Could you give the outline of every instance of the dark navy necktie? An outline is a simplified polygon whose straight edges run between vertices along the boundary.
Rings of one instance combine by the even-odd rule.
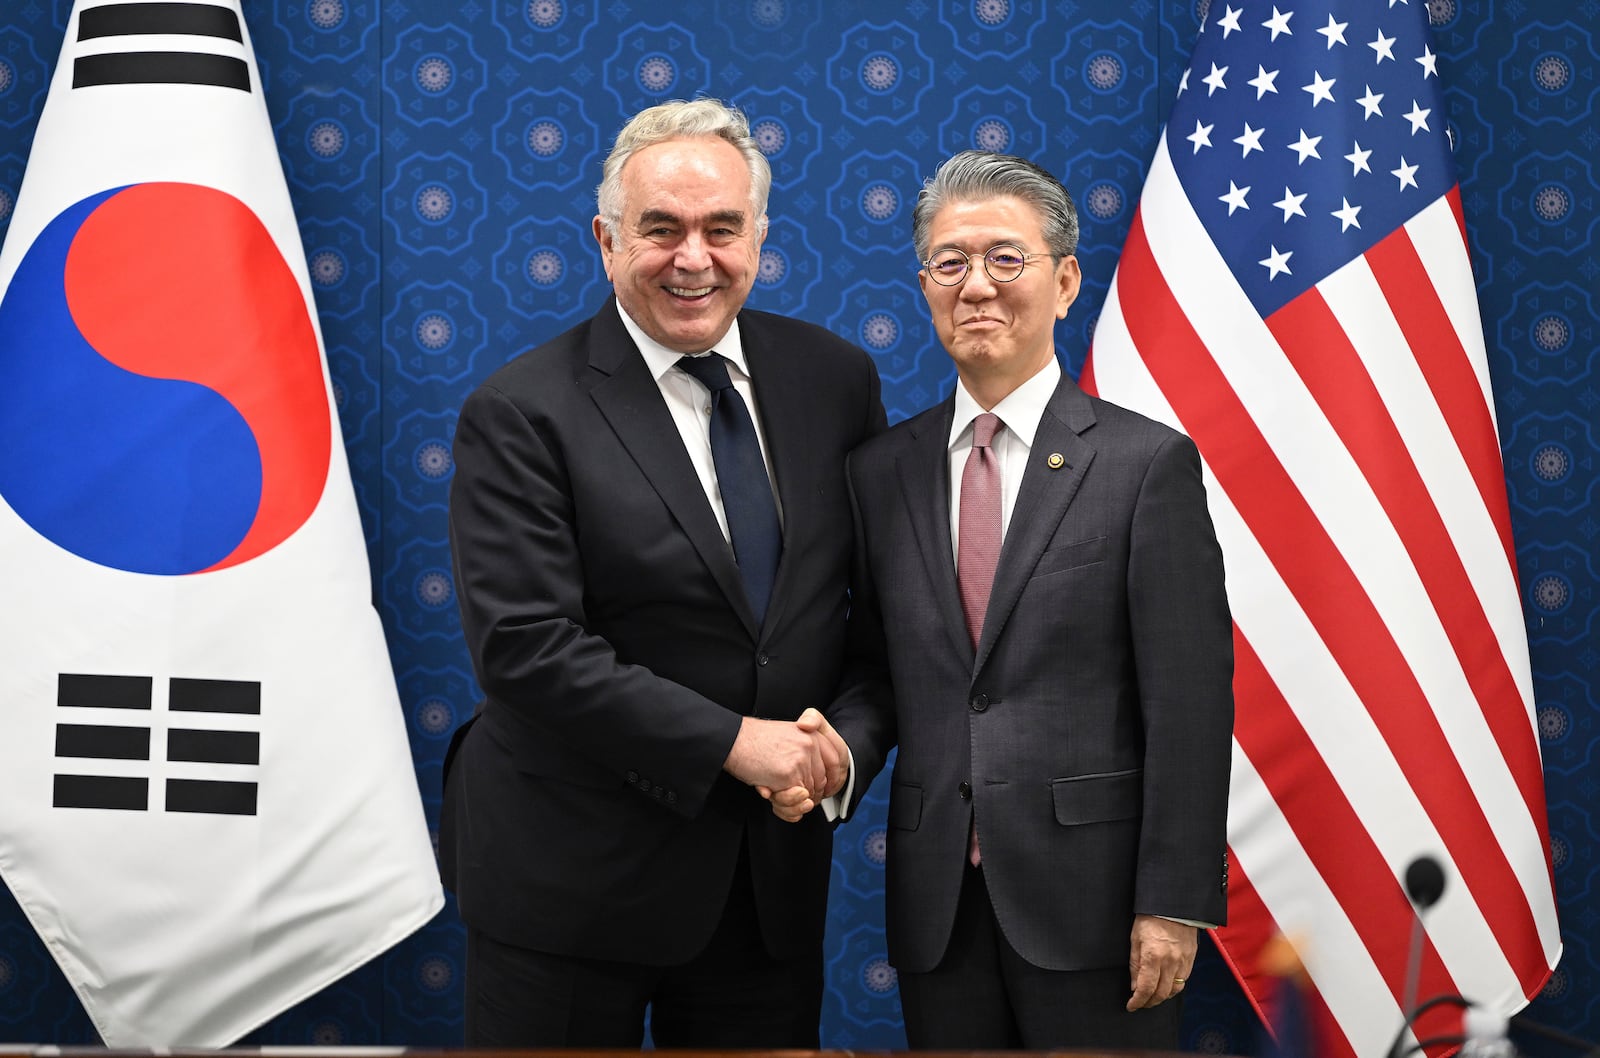
[[[698,357],[683,357],[677,364],[711,391],[710,442],[718,485],[740,574],[758,625],[763,621],[772,592],[782,544],[776,506],[755,426],[746,404],[732,384],[724,357],[714,353]]]

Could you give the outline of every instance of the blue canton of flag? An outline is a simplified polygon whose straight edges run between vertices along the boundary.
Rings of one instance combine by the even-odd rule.
[[[1402,0],[1339,5],[1336,15],[1328,3],[1234,4],[1214,4],[1183,79],[1167,130],[1173,164],[1198,216],[1261,316],[1268,315],[1371,247],[1455,185],[1455,176],[1434,55],[1423,24]]]

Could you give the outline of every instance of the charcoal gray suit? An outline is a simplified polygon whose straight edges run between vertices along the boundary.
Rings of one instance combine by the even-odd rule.
[[[988,895],[1005,939],[1026,962],[1051,971],[1126,967],[1135,913],[1222,924],[1226,913],[1226,810],[1232,722],[1232,648],[1221,555],[1206,506],[1200,460],[1192,441],[1161,424],[1086,395],[1064,374],[1037,428],[1001,553],[980,641],[975,652],[963,619],[951,543],[949,453],[954,401],[947,401],[867,442],[851,456],[848,473],[864,572],[853,618],[862,634],[885,637],[894,709],[842,708],[830,717],[852,750],[859,775],[872,776],[898,744],[889,806],[887,916],[889,958],[903,974],[934,970],[946,953],[967,866],[968,829],[976,818]]]

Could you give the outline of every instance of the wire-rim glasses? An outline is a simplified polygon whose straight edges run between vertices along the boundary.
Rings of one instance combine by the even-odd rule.
[[[981,257],[986,275],[996,283],[1011,283],[1021,275],[1028,261],[1038,257],[1058,257],[1051,253],[1027,253],[1013,244],[1000,244],[990,248],[981,254],[968,254],[953,248],[945,248],[937,251],[922,265],[935,284],[943,286],[955,286],[961,284],[968,274],[972,257]]]

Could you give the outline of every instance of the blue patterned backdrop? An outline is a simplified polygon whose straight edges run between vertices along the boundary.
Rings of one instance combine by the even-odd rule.
[[[246,0],[244,7],[303,235],[369,550],[426,808],[437,821],[441,758],[450,730],[471,713],[477,692],[458,629],[445,528],[454,414],[465,394],[498,364],[593,313],[607,292],[589,228],[601,157],[627,114],[662,99],[712,93],[742,105],[773,168],[772,222],[751,304],[822,323],[874,353],[893,421],[944,395],[954,375],[929,326],[910,254],[909,206],[920,181],[949,153],[974,145],[1027,155],[1059,173],[1082,204],[1084,293],[1057,335],[1070,370],[1080,368],[1163,120],[1207,0],[479,0]],[[1409,0],[1427,5],[1449,95],[1500,420],[1531,643],[1566,957],[1529,1015],[1592,1039],[1600,1036],[1600,936],[1596,605],[1596,193],[1597,0]],[[263,1027],[250,1043],[447,1045],[460,1041],[463,934],[452,907],[392,952]],[[877,787],[858,817],[836,834],[823,1045],[856,1049],[903,1047],[894,974],[885,961],[881,909],[885,794]],[[3,0],[0,4],[0,236],[10,217],[69,12],[70,0]],[[8,895],[0,895],[0,1039],[84,1043],[94,1035],[74,996]],[[1252,1054],[1259,1044],[1248,1005],[1209,950],[1188,989],[1186,1048]]]

